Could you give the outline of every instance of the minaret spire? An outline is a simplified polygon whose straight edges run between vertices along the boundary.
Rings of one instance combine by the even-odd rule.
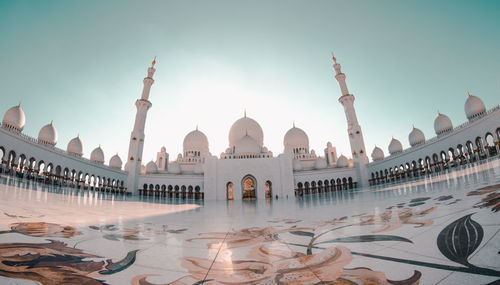
[[[341,92],[341,97],[337,100],[343,105],[348,126],[347,130],[352,153],[353,160],[358,173],[358,180],[362,186],[367,185],[368,183],[368,174],[366,166],[368,162],[368,158],[366,154],[364,141],[360,125],[359,125],[353,103],[355,99],[353,95],[349,93],[345,79],[347,78],[341,70],[341,66],[337,61],[336,57],[332,53],[333,67],[336,73],[335,77],[339,84]]]
[[[152,105],[149,99],[150,89],[154,82],[153,77],[155,72],[156,56],[151,65],[147,70],[147,77],[145,77],[143,81],[144,85],[141,97],[141,99],[137,100],[135,104],[137,108],[136,116],[133,130],[131,133],[131,137],[129,145],[129,150],[127,159],[128,163],[128,170],[127,187],[129,192],[136,193],[138,186],[138,180],[141,166],[145,135],[144,132],[147,114],[148,110]]]

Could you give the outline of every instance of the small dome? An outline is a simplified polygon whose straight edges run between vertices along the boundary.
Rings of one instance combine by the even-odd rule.
[[[372,160],[375,161],[380,160],[384,158],[384,154],[382,149],[376,146],[375,147],[371,154]]]
[[[435,117],[434,125],[435,133],[438,135],[451,131],[453,128],[452,123],[449,117],[445,115],[438,112],[438,114],[436,118]]]
[[[12,107],[5,112],[2,122],[3,127],[11,128],[18,132],[22,131],[25,124],[25,116],[24,112],[19,103],[19,105]]]
[[[203,165],[201,163],[197,163],[194,167],[193,169],[193,173],[196,174],[203,174],[204,170],[203,172]]]
[[[204,133],[197,129],[193,131],[192,131],[185,136],[183,143],[183,149],[184,153],[188,152],[189,151],[198,151],[202,153],[207,153],[209,150],[209,145],[208,140]]]
[[[113,168],[121,169],[122,167],[122,161],[120,157],[119,157],[117,153],[116,155],[112,156],[109,162],[109,166]]]
[[[422,143],[425,142],[425,136],[423,132],[419,129],[414,127],[413,128],[409,134],[409,140],[410,146],[414,146]]]
[[[314,166],[315,169],[323,169],[327,167],[327,163],[325,159],[321,157],[319,157],[315,159]]]
[[[70,141],[67,146],[67,152],[74,155],[81,156],[83,155],[83,143],[79,136],[78,134],[78,136],[74,138],[71,140]]]
[[[153,174],[158,172],[157,166],[154,161],[150,161],[146,166],[146,174]]]
[[[305,148],[307,151],[309,148],[309,142],[307,134],[301,129],[294,126],[294,127],[287,131],[287,132],[284,137],[284,143],[283,141],[285,152],[286,153],[292,153],[293,149],[300,148]]]
[[[464,109],[467,117],[470,120],[486,112],[486,109],[484,104],[480,98],[472,95],[468,94],[468,97],[465,103]]]
[[[245,116],[246,117],[241,118],[234,123],[231,127],[229,133],[229,147],[231,148],[235,146],[238,141],[247,135],[253,138],[257,141],[258,145],[262,147],[263,145],[263,133],[262,129],[258,123],[254,120],[250,118]]]
[[[303,168],[301,161],[297,159],[294,159],[293,162],[293,170],[296,171],[301,171]]]
[[[100,145],[99,147],[96,148],[91,152],[90,159],[92,161],[103,164],[105,160],[104,158],[104,154],[102,149]]]
[[[140,172],[141,175],[145,175],[146,173],[146,167],[143,165],[141,165]]]
[[[52,122],[51,123],[44,126],[40,129],[38,136],[38,142],[43,144],[54,145],[57,143],[57,131],[54,126]]]
[[[348,166],[349,162],[347,158],[343,155],[342,155],[338,158],[337,163],[337,167],[341,168],[346,167]]]
[[[261,148],[258,142],[252,137],[248,135],[242,138],[236,143],[235,148],[235,154],[258,154],[261,152]]]
[[[261,151],[263,153],[268,153],[268,148],[267,147],[263,147]]]
[[[388,148],[390,155],[398,153],[403,151],[402,145],[400,141],[396,139],[392,138],[392,140],[391,140]]]
[[[173,162],[169,165],[168,170],[168,172],[174,174],[180,174],[181,172],[181,168],[178,162]]]

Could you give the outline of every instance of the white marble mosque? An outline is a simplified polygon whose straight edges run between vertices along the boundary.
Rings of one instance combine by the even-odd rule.
[[[43,127],[36,138],[23,133],[26,118],[20,104],[11,108],[4,114],[0,131],[0,284],[66,284],[196,285],[243,284],[383,284],[412,285],[499,284],[500,280],[500,148],[500,106],[487,109],[479,98],[468,94],[464,106],[468,121],[454,127],[448,116],[438,112],[434,125],[436,136],[428,140],[419,128],[412,127],[408,137],[410,147],[406,150],[396,138],[390,139],[387,156],[382,148],[375,146],[369,159],[354,108],[354,96],[349,93],[340,65],[333,57],[335,74],[341,90],[339,101],[344,107],[351,150],[351,157],[339,156],[333,144],[328,142],[322,153],[310,149],[307,133],[294,125],[284,136],[282,153],[275,154],[265,146],[263,131],[257,121],[244,114],[229,129],[228,148],[218,156],[211,154],[207,136],[197,128],[185,136],[182,153],[172,160],[164,147],[157,153],[156,161],[142,161],[146,115],[152,104],[149,100],[156,61],[148,69],[141,98],[136,101],[137,112],[126,159],[115,155],[107,160],[103,149],[99,145],[85,158],[83,140],[78,136],[71,140],[65,149],[58,148],[56,123],[51,122]]]
[[[375,145],[369,161],[363,138],[363,134],[354,109],[354,97],[347,88],[346,76],[333,56],[335,77],[339,84],[342,96],[338,100],[344,107],[347,123],[347,133],[352,151],[349,157],[339,155],[331,142],[327,142],[324,151],[317,153],[309,147],[309,140],[306,132],[295,125],[284,135],[282,153],[274,153],[265,146],[263,132],[258,122],[245,114],[231,126],[228,136],[228,148],[218,156],[211,154],[207,135],[197,128],[186,135],[183,144],[183,153],[172,160],[164,147],[158,152],[156,161],[143,161],[144,130],[148,110],[152,105],[149,99],[155,71],[155,60],[148,69],[141,98],[136,101],[137,113],[130,139],[128,156],[124,159],[115,154],[106,162],[104,151],[99,145],[92,151],[89,159],[82,156],[84,144],[79,135],[71,140],[64,150],[57,146],[57,131],[53,121],[41,128],[37,138],[24,134],[25,115],[20,104],[7,110],[3,118],[0,130],[1,171],[18,177],[78,188],[124,193],[160,196],[169,199],[198,199],[219,200],[264,199],[299,196],[316,193],[403,181],[416,177],[427,175],[496,156],[500,153],[500,109],[498,105],[488,110],[479,97],[468,94],[464,107],[468,121],[455,126],[445,114],[438,113],[434,122],[435,136],[429,139],[417,127],[412,127],[408,137],[410,148],[404,150],[400,141],[394,137],[390,140],[386,156],[383,149]]]

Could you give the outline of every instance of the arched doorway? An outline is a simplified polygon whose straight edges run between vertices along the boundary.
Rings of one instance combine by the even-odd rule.
[[[266,181],[265,186],[265,193],[266,199],[272,199],[272,185],[271,181]]]
[[[228,182],[226,186],[227,200],[234,200],[234,190],[233,192],[234,186],[232,182]]]
[[[242,181],[242,198],[245,199],[256,199],[256,181],[254,177],[250,175],[248,175],[244,177]]]

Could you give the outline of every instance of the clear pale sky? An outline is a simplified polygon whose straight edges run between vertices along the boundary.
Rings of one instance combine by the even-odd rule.
[[[337,101],[340,91],[333,72],[330,51],[334,52],[346,75],[349,91],[356,96],[355,106],[369,154],[376,143],[386,152],[391,136],[398,137],[406,148],[412,124],[424,131],[427,139],[434,136],[433,123],[437,110],[449,116],[455,126],[465,122],[464,105],[467,90],[482,99],[488,109],[500,103],[500,1],[147,1],[15,1],[1,0],[0,8],[0,112],[4,112],[21,101],[26,115],[25,133],[36,137],[40,128],[53,120],[59,134],[57,146],[65,149],[69,140],[79,134],[83,140],[85,156],[101,143],[107,160],[117,152],[125,159],[136,110],[134,103],[140,96],[146,71],[154,56],[158,57],[155,78],[150,97],[153,106],[148,114],[143,162],[154,158],[162,145],[174,160],[181,151],[184,136],[197,126],[208,136],[211,153],[218,156],[228,145],[228,131],[233,122],[242,116],[244,110],[263,127],[265,145],[276,155],[283,151],[283,136],[294,122],[308,133],[311,148],[321,153],[330,140],[341,154],[350,155],[343,108]]]

